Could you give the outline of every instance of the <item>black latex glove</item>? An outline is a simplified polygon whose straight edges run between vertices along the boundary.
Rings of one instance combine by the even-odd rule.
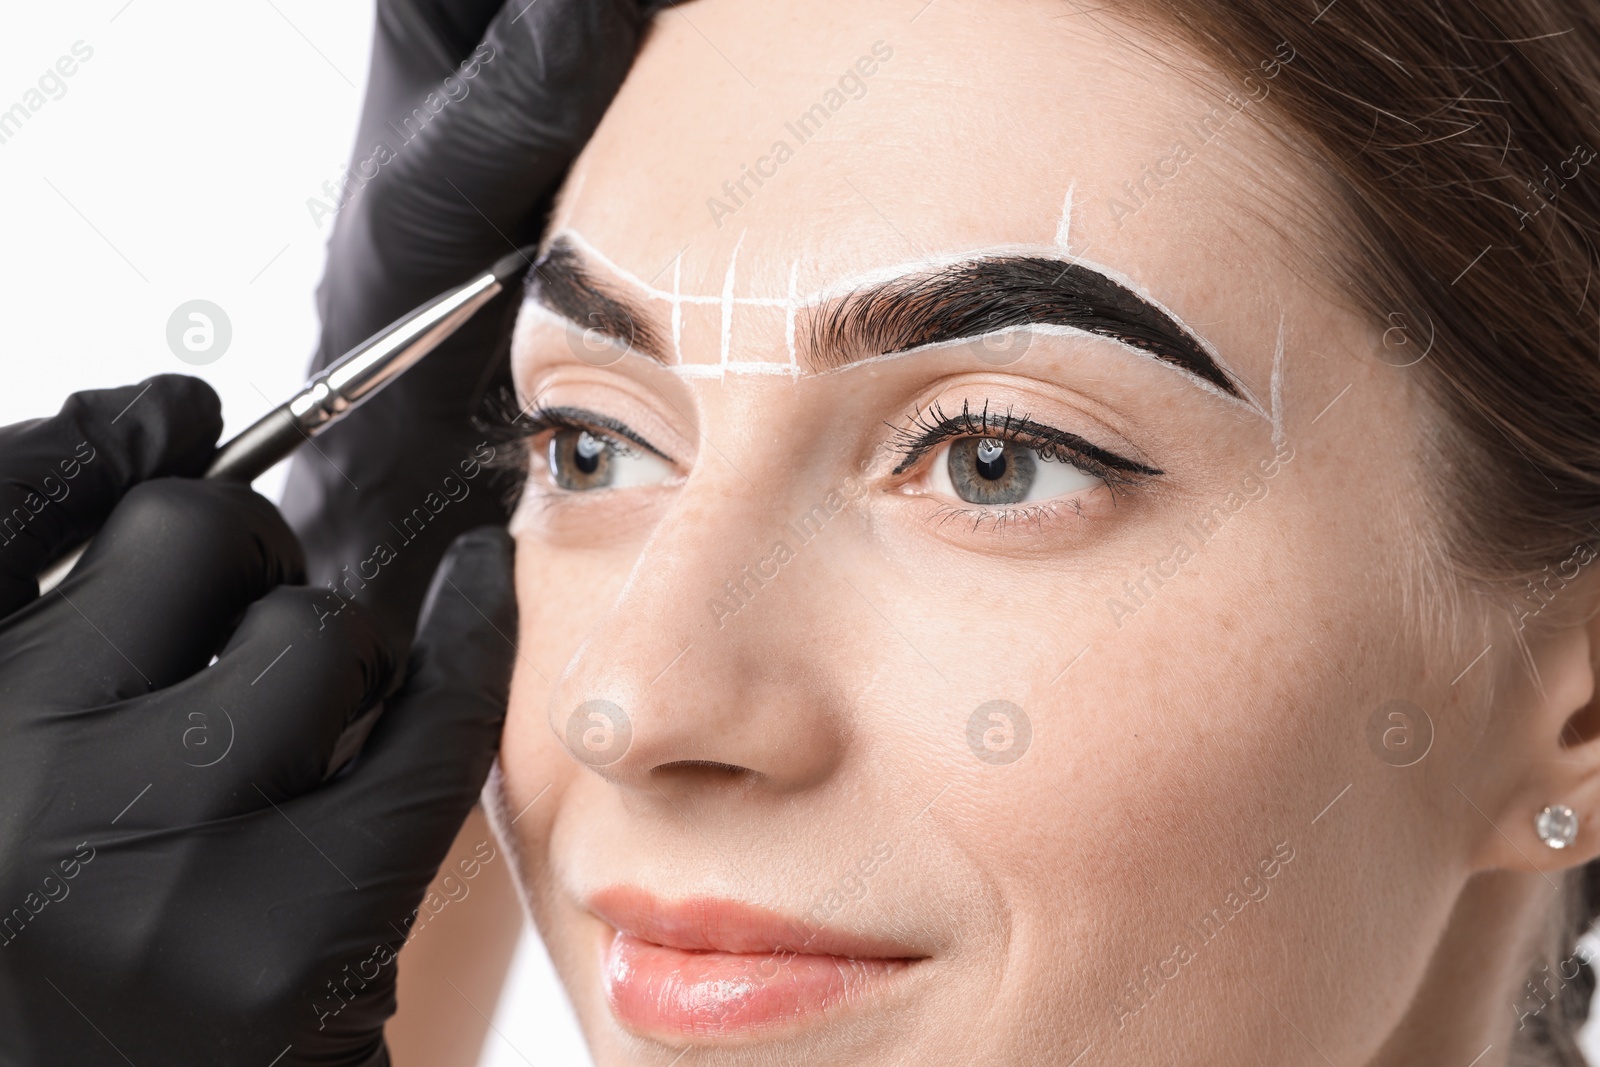
[[[387,1063],[381,1028],[394,1009],[395,957],[424,892],[482,786],[495,752],[507,697],[515,622],[508,536],[500,529],[472,531],[453,545],[426,599],[417,643],[405,673],[358,604],[329,614],[326,594],[301,585],[304,558],[293,534],[270,503],[243,485],[193,479],[209,461],[221,422],[215,393],[196,379],[165,375],[136,387],[76,394],[56,418],[0,429],[0,504],[11,518],[0,556],[0,1065],[370,1065]],[[37,598],[31,572],[98,528],[88,552],[57,590]],[[332,778],[354,730],[383,706],[361,752]]]
[[[422,302],[538,237],[553,192],[600,119],[632,61],[644,20],[640,0],[379,0],[368,92],[350,167],[349,198],[335,215],[328,262],[318,296],[322,330],[314,371]],[[387,635],[404,640],[438,557],[458,531],[508,518],[506,484],[460,478],[460,466],[486,437],[471,426],[484,394],[510,385],[506,354],[521,287],[513,285],[411,371],[296,456],[284,495],[283,511],[305,546],[311,585],[335,582],[338,592],[364,602]],[[444,478],[454,475],[457,497],[445,494]]]

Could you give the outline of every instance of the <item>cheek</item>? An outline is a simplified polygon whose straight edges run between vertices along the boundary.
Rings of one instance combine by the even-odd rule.
[[[518,648],[495,785],[506,824],[499,829],[514,838],[525,884],[534,885],[543,873],[552,823],[580,770],[550,727],[552,689],[586,636],[608,609],[625,578],[625,569],[606,556],[553,551],[533,537],[518,536],[515,575],[519,613]]]
[[[523,714],[536,704],[541,722],[544,718],[544,701],[588,636],[610,614],[636,557],[629,552],[607,550],[593,551],[553,548],[533,535],[517,535],[515,582],[519,614],[518,660],[516,665],[513,713]]]
[[[1409,777],[1368,750],[1363,730],[1371,710],[1399,695],[1439,708],[1438,695],[1414,691],[1424,651],[1383,621],[1404,617],[1399,582],[1373,564],[1373,534],[1325,539],[1315,551],[1281,552],[1273,546],[1312,544],[1315,526],[1288,527],[1310,507],[1292,501],[1287,481],[1228,521],[1227,528],[1119,626],[1096,610],[1074,610],[1072,582],[1042,579],[1008,605],[1036,619],[1035,636],[1016,648],[1051,648],[1048,665],[1017,656],[996,677],[1028,682],[1015,698],[1031,718],[1031,747],[1012,763],[997,758],[1009,737],[1000,718],[973,742],[992,753],[941,800],[933,815],[1003,898],[1011,930],[1013,980],[1108,1033],[1120,1033],[1120,993],[1160,969],[1161,1011],[1126,1002],[1150,1035],[1179,1034],[1181,1018],[1257,1018],[1258,994],[1238,982],[1239,998],[1220,993],[1231,970],[1248,965],[1259,985],[1313,1001],[1312,987],[1332,981],[1373,998],[1369,1019],[1406,1000],[1403,988],[1431,943],[1451,843],[1435,822],[1398,816],[1417,810],[1421,793],[1449,790],[1448,782],[1430,783],[1431,761]],[[981,627],[934,659],[953,683],[965,662],[1002,665],[1004,649],[984,651]],[[1280,847],[1294,853],[1255,901],[1244,885]],[[1417,896],[1374,907],[1374,884],[1425,886]],[[1307,970],[1280,947],[1291,942],[1322,964]],[[914,643],[924,610],[895,616]],[[1065,968],[1052,946],[1072,946],[1074,962]],[[972,684],[964,712],[986,691]],[[1193,951],[1193,961],[1174,959],[1179,944]],[[1060,670],[1085,646],[1088,651],[1064,675]]]
[[[1440,894],[1449,881],[1438,824],[1408,817],[1430,786],[1421,774],[1406,776],[1368,750],[1362,729],[1370,711],[1395,695],[1428,698],[1410,690],[1422,652],[1374,621],[1398,617],[1392,583],[1369,579],[1332,544],[1315,553],[1275,554],[1262,546],[1293,543],[1262,514],[1240,519],[1173,583],[1042,697],[1030,776],[990,799],[995,812],[1015,812],[1006,846],[987,853],[986,867],[1005,872],[1039,942],[1090,946],[1059,995],[1080,1000],[1109,1032],[1131,1030],[1181,1046],[1243,1040],[1242,1023],[1228,1032],[1186,1032],[1187,1020],[1259,1018],[1260,998],[1249,986],[1226,981],[1244,967],[1291,1017],[1317,1015],[1317,988],[1359,989],[1366,1002],[1326,1026],[1383,1018],[1405,995],[1437,932]],[[1245,885],[1280,848],[1293,854],[1254,901]],[[1379,884],[1419,886],[1412,896],[1374,899]]]

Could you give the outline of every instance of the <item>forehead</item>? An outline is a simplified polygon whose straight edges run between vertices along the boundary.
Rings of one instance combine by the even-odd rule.
[[[803,0],[777,8],[701,0],[661,14],[623,90],[574,170],[555,224],[573,227],[624,269],[666,288],[675,270],[687,292],[720,295],[736,248],[735,285],[741,294],[786,292],[793,271],[802,292],[878,266],[998,244],[1049,244],[1063,237],[1075,252],[1117,267],[1159,293],[1167,276],[1205,277],[1224,257],[1259,256],[1270,232],[1246,219],[1236,160],[1260,137],[1221,100],[1231,86],[1218,75],[1207,90],[1176,69],[1199,70],[1198,61],[1098,15],[1053,0],[862,4]]]

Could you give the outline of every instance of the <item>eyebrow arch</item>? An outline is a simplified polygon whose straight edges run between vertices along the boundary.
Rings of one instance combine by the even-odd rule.
[[[1118,341],[1197,377],[1236,399],[1244,399],[1238,386],[1207,351],[1207,346],[1163,309],[1141,297],[1126,286],[1086,264],[1044,256],[1006,255],[980,257],[946,265],[933,271],[896,278],[863,288],[818,309],[806,322],[809,360],[821,370],[833,370],[885,353],[896,353],[1028,325],[1065,326]]]
[[[1225,395],[1254,406],[1254,401],[1220,365],[1204,342],[1166,310],[1091,264],[1029,252],[971,255],[932,268],[894,276],[824,299],[807,299],[791,309],[803,313],[803,345],[807,364],[820,374],[875,358],[1030,325],[1065,327],[1117,341],[1196,378]],[[664,365],[674,365],[658,327],[644,305],[592,276],[572,239],[559,234],[527,275],[527,297],[581,328],[594,328]],[[673,298],[626,274],[624,280],[643,290],[648,300]],[[735,302],[780,305],[785,301],[735,298]],[[717,298],[679,298],[688,302],[714,302]]]

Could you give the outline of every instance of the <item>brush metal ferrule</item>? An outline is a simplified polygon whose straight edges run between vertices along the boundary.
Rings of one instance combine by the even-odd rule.
[[[504,288],[492,270],[440,296],[377,333],[310,380],[298,393],[222,446],[204,477],[253,481],[304,441],[313,439],[427,354]]]

